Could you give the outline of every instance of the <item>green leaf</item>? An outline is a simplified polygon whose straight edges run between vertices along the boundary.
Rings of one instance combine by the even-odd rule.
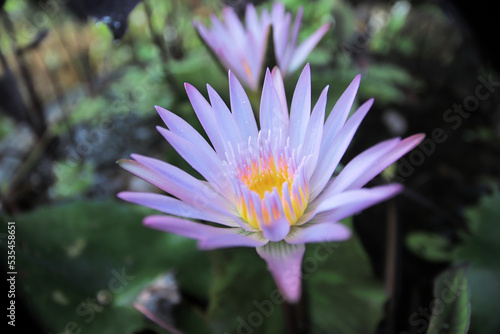
[[[366,256],[356,235],[352,236],[351,240],[341,243],[310,244],[307,248],[303,263],[304,281],[310,312],[312,333],[344,334],[365,333],[374,333],[378,324],[383,317],[383,306],[386,300],[386,296],[381,282],[373,275],[368,257]]]
[[[457,263],[461,263],[465,262],[469,263],[468,274],[471,298],[471,322],[470,333],[496,333],[500,331],[500,319],[495,312],[490,311],[500,309],[500,267],[498,260],[500,257],[500,249],[497,244],[500,237],[500,192],[496,188],[493,193],[482,198],[478,205],[468,209],[466,213],[470,229],[472,230],[472,235],[468,236],[459,251]]]
[[[131,306],[139,292],[161,273],[171,270],[175,272],[177,283],[181,291],[200,301],[206,300],[210,278],[210,271],[207,254],[198,250],[193,240],[145,228],[140,222],[147,212],[141,207],[109,201],[84,201],[43,208],[18,216],[9,221],[16,221],[16,267],[20,284],[24,289],[24,296],[48,332],[59,333],[72,328],[74,333],[78,327],[82,333],[131,333],[145,327],[144,316]],[[174,312],[176,325],[181,329],[190,328],[191,332],[204,333],[206,329],[199,307],[184,301]]]
[[[222,249],[211,252],[211,257],[214,269],[214,276],[208,313],[209,322],[214,333],[267,333],[271,334],[284,332],[282,311],[281,306],[283,300],[274,283],[264,261],[258,255],[254,248],[236,248],[234,249]]]
[[[457,249],[448,238],[434,233],[426,232],[413,232],[406,237],[406,244],[413,253],[427,261],[434,262],[446,262],[456,259]]]
[[[368,258],[355,234],[348,242],[339,243],[307,244],[303,262],[303,297],[309,312],[311,333],[325,333],[360,334],[373,333],[383,316],[383,308],[386,298],[381,282],[373,276]],[[264,261],[259,257],[254,249],[238,248],[211,252],[211,257],[215,270],[208,313],[212,330],[216,333],[283,333],[285,320],[282,309],[283,299],[280,295]]]
[[[466,266],[461,266],[457,268],[452,268],[439,275],[435,280],[434,285],[434,297],[432,313],[427,334],[465,334],[469,330],[471,307],[470,306],[470,294]]]

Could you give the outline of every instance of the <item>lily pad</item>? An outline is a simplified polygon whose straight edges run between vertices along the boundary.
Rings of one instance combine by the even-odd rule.
[[[82,333],[131,333],[145,327],[144,317],[132,305],[139,292],[161,273],[170,270],[174,271],[180,291],[198,300],[206,300],[211,277],[207,254],[196,249],[195,241],[174,235],[153,231],[142,226],[141,220],[149,212],[139,207],[112,201],[83,201],[43,208],[10,219],[16,222],[16,267],[20,284],[24,289],[25,298],[46,329],[54,333],[67,332],[77,333],[79,328]],[[188,327],[202,333],[206,327],[200,314],[200,306],[184,301],[174,313],[174,320],[178,328]]]

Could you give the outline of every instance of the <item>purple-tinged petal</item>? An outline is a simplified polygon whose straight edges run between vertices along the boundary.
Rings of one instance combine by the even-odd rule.
[[[235,233],[234,229],[226,229],[228,233],[221,233],[218,235],[205,238],[201,239],[198,243],[198,247],[203,250],[209,250],[221,248],[236,247],[259,247],[264,245],[268,243],[269,241],[261,236],[260,233],[244,234],[239,234]]]
[[[293,72],[305,61],[307,57],[314,48],[326,33],[330,29],[331,25],[330,23],[326,23],[317,30],[305,40],[295,49],[291,60],[289,65],[288,72]]]
[[[124,159],[118,162],[121,167],[135,175],[154,185],[172,195],[194,206],[201,209],[207,208],[220,213],[230,216],[235,215],[234,207],[231,203],[222,197],[206,184],[190,175],[181,169],[159,160],[135,154],[131,155],[136,161]]]
[[[271,73],[278,97],[282,106],[283,113],[283,117],[286,121],[287,124],[286,127],[288,130],[289,122],[289,117],[287,101],[284,85],[282,73],[278,67],[274,67]]]
[[[247,247],[256,247],[264,245],[268,242],[257,234],[259,233],[250,233],[246,232],[240,228],[219,228],[179,218],[167,216],[153,215],[145,218],[143,222],[145,226],[162,231],[171,233],[198,240],[199,247],[206,250],[210,249],[232,247],[238,246]]]
[[[195,145],[199,147],[208,154],[212,152],[215,154],[212,148],[200,134],[188,123],[185,120],[171,112],[159,106],[154,106],[162,119],[169,129],[169,130],[178,135],[189,141]]]
[[[384,196],[374,196],[371,198],[367,198],[363,201],[359,201],[352,204],[346,205],[327,211],[319,213],[314,217],[314,221],[323,221],[327,222],[338,221],[358,213],[367,208],[376,204],[384,201],[398,194],[403,189],[401,185],[387,185],[390,186],[394,186],[393,191],[387,191]]]
[[[323,200],[316,205],[316,213],[327,211],[347,206],[360,204],[358,205],[362,206],[366,203],[372,203],[382,201],[395,195],[402,191],[403,187],[399,184],[388,184],[390,185],[377,186],[369,189],[365,188],[347,191],[335,194],[321,199]]]
[[[328,85],[322,92],[316,104],[313,109],[310,120],[307,127],[305,137],[302,148],[302,155],[310,158],[307,162],[307,175],[309,180],[316,167],[319,156],[321,142],[323,134],[323,130],[327,97]]]
[[[273,34],[274,52],[278,62],[278,66],[281,67],[284,65],[281,62],[284,58],[289,37],[288,38],[291,21],[291,16],[289,13],[285,14],[285,8],[284,4],[279,2],[275,2],[272,7],[271,11],[271,15]]]
[[[269,69],[267,69],[264,82],[260,106],[260,114],[261,130],[266,136],[270,131],[271,135],[271,138],[280,138],[280,135],[285,138],[287,134],[287,119],[284,118],[282,106],[280,101]]]
[[[245,41],[246,33],[245,35],[245,30],[241,22],[234,11],[231,7],[225,7],[223,10],[224,22],[225,20],[227,30],[232,37],[233,41]]]
[[[399,143],[391,150],[381,157],[375,162],[367,166],[364,172],[354,179],[352,175],[342,176],[349,180],[350,178],[351,182],[346,189],[353,189],[362,187],[364,185],[374,177],[380,173],[390,165],[414,148],[425,138],[425,134],[416,134],[403,140]],[[345,172],[347,174],[351,172],[351,168]],[[341,175],[339,174],[336,181]]]
[[[203,127],[215,149],[221,159],[225,159],[225,147],[222,142],[221,133],[216,119],[215,114],[211,106],[201,94],[198,90],[191,85],[186,83],[185,88],[186,92],[196,114]]]
[[[360,84],[361,76],[359,73],[350,84],[338,100],[333,108],[330,113],[325,123],[324,128],[324,136],[322,142],[321,153],[324,153],[331,145],[335,137],[340,130],[344,125],[347,119],[356,95]]]
[[[258,15],[254,6],[250,3],[248,3],[245,10],[245,21],[247,30],[254,36],[258,36],[262,33]]]
[[[235,147],[239,144],[247,143],[247,138],[243,138],[235,120],[224,102],[216,91],[209,85],[207,85],[207,89],[212,107],[215,113],[217,121],[219,125],[220,129],[224,129],[221,132],[221,137],[226,148],[226,152],[230,151],[230,146]],[[227,144],[230,142],[231,146]]]
[[[294,228],[286,238],[285,241],[291,244],[299,244],[323,242],[331,242],[342,241],[347,239],[351,236],[351,232],[349,228],[342,224],[334,222],[330,222],[326,223],[319,223],[306,227],[300,227]]]
[[[162,231],[180,235],[186,237],[198,240],[228,233],[226,230],[232,230],[236,231],[241,229],[227,228],[219,228],[175,217],[158,215],[152,215],[144,218],[143,223],[145,226]]]
[[[330,146],[322,156],[311,179],[310,184],[312,191],[310,197],[310,201],[315,199],[323,189],[332,175],[340,160],[344,154],[354,135],[361,122],[366,115],[373,103],[373,99],[370,99],[357,109],[357,111],[351,116],[342,129],[338,132]]]
[[[258,135],[258,130],[254,114],[248,97],[240,83],[234,74],[230,70],[229,73],[230,102],[233,115],[243,138],[252,138],[256,139]]]
[[[290,138],[290,144],[292,148],[296,149],[303,143],[311,111],[311,76],[309,64],[306,64],[300,76],[295,89],[292,100],[290,114],[290,126],[289,130]]]
[[[157,127],[157,129],[180,155],[208,181],[217,191],[230,201],[234,201],[234,199],[231,195],[231,186],[228,180],[227,172],[218,157],[214,157],[205,153],[204,151],[190,142],[174,133],[162,127]]]
[[[300,300],[301,292],[301,265],[305,250],[305,246],[303,244],[297,245],[292,245],[285,242],[280,242],[278,243],[268,243],[267,245],[257,248],[257,253],[265,260],[278,288],[285,299],[290,303],[296,303]]]
[[[300,29],[302,19],[304,10],[303,11],[303,6],[299,6],[299,8],[293,24],[292,33],[289,44],[288,43],[290,50],[294,50],[297,44],[298,37]]]
[[[360,188],[382,171],[416,146],[424,139],[425,135],[421,134],[417,134],[407,138],[402,141],[398,138],[393,139],[382,142],[364,151],[349,162],[335,179],[329,187],[325,190],[321,196],[326,196],[346,190]]]
[[[283,68],[284,74],[285,76],[294,70],[290,69],[291,62],[293,59],[297,43],[301,22],[303,15],[303,6],[300,6],[296,17],[294,22],[290,38],[286,46],[286,49],[281,60],[279,62]],[[291,22],[291,16],[288,12],[287,14],[289,17],[290,22],[285,26],[288,32],[290,28]]]
[[[264,237],[269,240],[275,242],[283,240],[288,234],[290,230],[290,225],[288,221],[285,217],[283,217],[274,221],[268,225],[264,223],[260,225],[261,230]]]
[[[188,218],[210,221],[232,227],[239,227],[239,225],[228,216],[214,211],[207,208],[198,208],[186,202],[167,196],[153,193],[131,192],[120,192],[117,196],[126,201],[140,205],[172,215]]]
[[[290,231],[290,225],[283,212],[280,197],[276,188],[272,193],[267,193],[262,201],[257,193],[250,193],[258,219],[259,227],[264,237],[269,240],[275,242],[283,240]]]
[[[335,194],[345,190],[348,187],[359,177],[363,177],[367,169],[371,168],[379,159],[392,150],[401,142],[401,138],[394,138],[379,143],[373,146],[359,154],[346,165],[335,179],[329,184],[318,198],[318,200],[327,196]]]

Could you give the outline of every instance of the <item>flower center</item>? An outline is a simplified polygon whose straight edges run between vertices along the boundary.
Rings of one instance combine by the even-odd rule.
[[[238,211],[243,219],[254,228],[261,229],[262,224],[269,225],[280,219],[286,219],[290,225],[294,225],[303,214],[306,208],[309,197],[308,180],[306,176],[305,158],[298,165],[296,154],[289,151],[287,147],[272,150],[267,141],[260,141],[258,152],[250,149],[244,153],[240,150],[233,154],[231,166],[236,176],[233,181],[233,187],[235,194]]]
[[[247,186],[249,190],[253,191],[259,194],[260,198],[264,199],[266,192],[272,193],[273,189],[277,189],[278,193],[282,196],[282,188],[284,183],[287,182],[291,185],[293,181],[293,175],[288,175],[288,172],[283,163],[276,165],[272,156],[271,156],[268,162],[266,159],[259,159],[259,164],[256,165],[252,164],[247,170],[240,174],[240,180]]]

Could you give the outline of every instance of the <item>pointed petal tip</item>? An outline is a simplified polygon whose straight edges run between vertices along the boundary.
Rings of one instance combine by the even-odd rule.
[[[405,139],[409,140],[411,139],[419,142],[423,140],[426,136],[426,134],[424,133],[417,133],[419,134],[415,134]]]
[[[127,159],[120,159],[115,162],[121,167],[125,164],[129,163],[130,162],[134,162],[133,160]],[[136,154],[131,154],[132,159],[133,157]]]
[[[189,95],[189,91],[193,90],[194,88],[195,90],[194,86],[193,86],[189,83],[185,82],[184,85],[185,90]]]
[[[127,191],[123,191],[118,193],[117,192],[116,196],[121,199],[123,200],[127,200],[128,197],[131,192]]]
[[[159,126],[156,126],[157,131],[160,131],[158,132],[163,133],[163,131],[170,131],[168,130],[167,129],[163,127],[158,125]]]
[[[373,97],[369,99],[363,104],[366,105],[367,105],[369,109],[373,104],[374,102],[374,98]]]
[[[278,288],[285,300],[290,303],[296,303],[300,300],[302,288],[301,285],[301,265],[305,250],[305,244],[296,245],[292,245],[285,242],[280,243],[269,243],[256,249],[260,257],[266,261],[268,268],[271,273]]]
[[[154,106],[157,112],[160,116],[162,116],[168,113],[168,110],[164,108],[157,105]]]

